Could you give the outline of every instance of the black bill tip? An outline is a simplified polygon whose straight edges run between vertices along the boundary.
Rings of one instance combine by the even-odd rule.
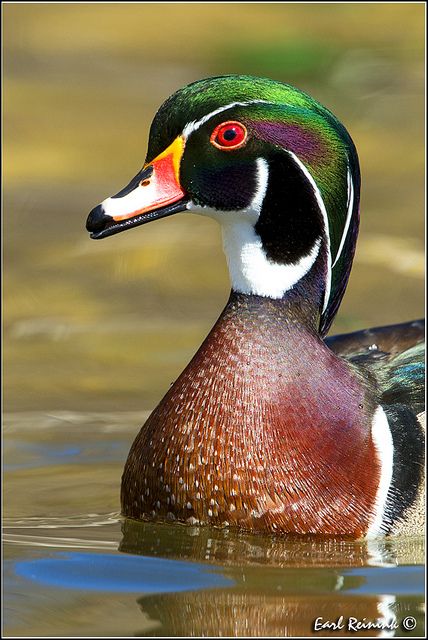
[[[105,229],[112,217],[106,215],[103,206],[99,204],[91,210],[87,219],[86,224],[86,229],[90,232],[96,233]]]
[[[165,217],[183,211],[187,210],[188,199],[182,199],[176,202],[158,209],[136,215],[136,216],[117,222],[110,216],[106,215],[103,206],[99,205],[92,209],[87,219],[86,228],[90,233],[91,239],[101,239],[121,232],[128,229],[145,224],[151,221]]]

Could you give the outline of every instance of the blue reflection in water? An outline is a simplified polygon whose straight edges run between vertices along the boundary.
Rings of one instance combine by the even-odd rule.
[[[366,595],[389,594],[393,594],[403,596],[420,596],[424,594],[425,576],[425,567],[419,565],[411,566],[401,565],[403,566],[379,568],[364,567],[345,570],[341,572],[345,579],[345,583],[341,590],[350,593],[357,593]],[[347,585],[346,578],[361,577],[361,583],[357,585],[351,584]]]
[[[49,586],[73,589],[92,590],[103,592],[145,592],[154,593],[173,592],[220,587],[228,587],[234,584],[233,580],[217,573],[220,568],[197,563],[191,563],[180,561],[140,556],[65,552],[59,552],[53,557],[19,561],[15,562],[15,571],[18,576]]]
[[[20,459],[20,462],[9,463],[5,462],[4,469],[11,472],[11,471],[44,467],[51,465],[66,464],[77,464],[88,463],[93,464],[99,462],[103,463],[112,461],[115,462],[125,459],[129,449],[129,441],[121,441],[102,443],[87,443],[83,446],[77,443],[52,445],[46,444],[40,445],[32,443],[18,443],[14,445],[16,453]]]

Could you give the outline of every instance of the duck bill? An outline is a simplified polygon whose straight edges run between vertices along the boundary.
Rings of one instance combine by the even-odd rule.
[[[185,143],[183,137],[178,136],[174,142],[136,175],[127,186],[115,195],[105,200],[91,211],[88,217],[86,227],[92,239],[100,239],[169,215],[186,210],[189,199],[179,183],[179,171]]]

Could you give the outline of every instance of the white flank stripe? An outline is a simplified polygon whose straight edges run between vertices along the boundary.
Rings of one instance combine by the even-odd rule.
[[[342,252],[345,241],[348,231],[353,210],[354,200],[354,191],[352,178],[348,167],[347,179],[348,187],[347,217],[340,244],[334,261],[332,265],[332,269],[335,266]]]
[[[382,534],[382,526],[388,492],[391,484],[393,468],[393,460],[394,450],[392,437],[388,421],[383,409],[380,405],[375,411],[372,423],[372,429],[371,433],[381,467],[380,478],[375,501],[375,512],[373,518],[366,535],[368,539]]]
[[[214,116],[224,111],[237,106],[245,106],[258,103],[271,104],[269,101],[258,99],[253,100],[241,102],[237,101],[221,107],[215,110],[204,116],[198,121],[193,121],[187,124],[183,130],[182,135],[187,139],[191,133],[195,131],[199,128],[206,122]]]
[[[327,270],[326,285],[324,297],[324,302],[322,312],[326,310],[330,295],[331,285],[331,260],[330,237],[328,219],[326,208],[319,190],[312,176],[306,167],[294,153],[288,150],[285,151],[292,157],[295,162],[299,167],[311,185],[320,210],[323,217],[327,250]]]

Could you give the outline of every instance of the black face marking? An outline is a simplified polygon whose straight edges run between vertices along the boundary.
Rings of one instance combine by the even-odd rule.
[[[323,225],[322,216],[311,185],[300,169],[286,152],[278,152],[269,156],[269,181],[260,216],[255,226],[255,230],[261,239],[268,258],[274,262],[281,264],[287,264],[292,263],[309,254],[315,242],[323,233]]]
[[[385,533],[389,532],[396,521],[404,516],[407,509],[412,506],[417,496],[424,464],[424,436],[414,413],[402,403],[383,407],[388,419],[394,446],[393,471],[391,487],[388,493],[385,509]]]
[[[256,164],[250,161],[242,163],[236,162],[229,164],[216,165],[205,167],[200,166],[196,169],[183,163],[181,169],[181,175],[184,184],[189,185],[188,190],[196,204],[210,207],[222,211],[242,210],[249,206],[254,196],[256,188]]]

